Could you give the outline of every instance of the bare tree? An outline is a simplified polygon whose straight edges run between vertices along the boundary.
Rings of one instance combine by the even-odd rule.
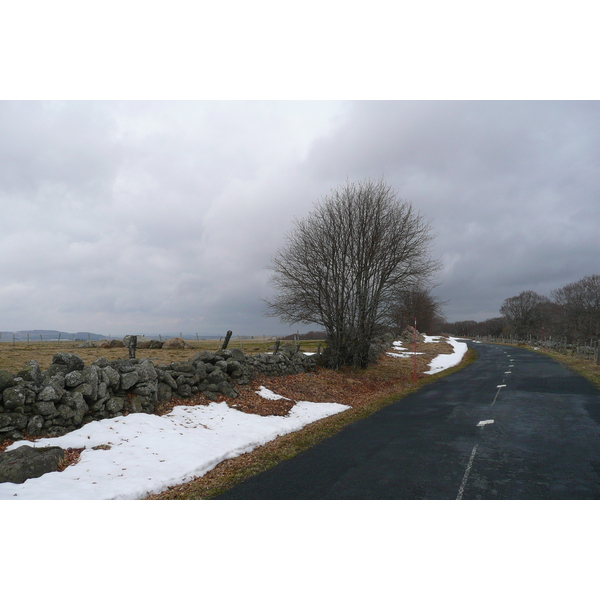
[[[598,338],[600,334],[600,275],[595,275],[587,276],[576,282],[572,283],[552,292],[552,297],[561,310],[560,315],[561,319],[562,333],[571,339],[582,338]]]
[[[517,335],[523,335],[538,332],[543,324],[544,313],[543,308],[548,302],[547,298],[533,291],[528,290],[522,292],[518,295],[504,300],[499,311],[505,318],[509,327],[511,327]]]
[[[372,358],[369,351],[371,344],[390,324],[390,311],[401,292],[427,280],[439,267],[439,262],[431,259],[429,246],[432,239],[431,227],[406,201],[400,201],[391,187],[382,179],[376,182],[367,180],[338,187],[322,200],[306,218],[294,221],[295,227],[287,238],[287,246],[272,260],[272,283],[278,294],[271,300],[266,300],[270,316],[278,316],[283,322],[321,325],[326,330],[327,348],[325,356],[328,366],[336,368],[343,365],[365,368]]]
[[[409,326],[413,326],[416,317],[417,327],[420,331],[432,334],[437,333],[436,328],[440,328],[445,319],[441,308],[444,303],[430,293],[431,291],[421,286],[417,286],[403,291],[398,294],[397,302],[392,309],[391,318],[398,331],[402,332]]]

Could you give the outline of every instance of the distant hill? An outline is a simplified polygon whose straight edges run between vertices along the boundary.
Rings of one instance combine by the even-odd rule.
[[[76,340],[99,340],[108,338],[104,335],[90,332],[79,332],[73,333],[55,330],[25,330],[21,331],[9,332],[2,331],[0,340],[5,341],[13,341],[13,334],[16,341],[26,341],[29,335],[30,341],[36,341],[42,336],[42,341],[48,341],[61,339],[62,340],[70,340],[74,338]]]

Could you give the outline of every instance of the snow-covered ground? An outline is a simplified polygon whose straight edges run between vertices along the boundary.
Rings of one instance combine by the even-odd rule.
[[[180,406],[163,416],[138,413],[89,423],[80,429],[57,438],[45,438],[32,442],[24,440],[14,443],[8,451],[25,444],[38,447],[57,446],[64,448],[84,448],[78,463],[60,472],[47,473],[41,477],[29,479],[22,484],[0,483],[0,499],[76,499],[80,500],[125,499],[139,499],[202,475],[224,460],[238,456],[281,436],[301,429],[309,423],[346,410],[348,406],[335,403],[314,403],[301,401],[296,403],[287,416],[262,416],[244,413],[229,407],[226,403],[212,403],[207,406]],[[459,363],[467,348],[466,344],[449,338],[455,352],[450,355],[440,355],[428,365],[432,368],[426,373],[435,373]],[[256,393],[266,399],[278,399],[283,397],[261,386]],[[410,351],[403,348],[401,342],[394,342],[394,356],[411,356]],[[436,342],[437,338],[428,337],[426,341]]]
[[[22,484],[0,483],[0,499],[138,499],[204,474],[224,460],[241,455],[280,436],[300,429],[309,423],[345,410],[350,407],[335,403],[297,402],[287,416],[262,416],[244,413],[231,408],[224,402],[201,406],[178,406],[165,416],[139,413],[92,422],[77,430],[57,438],[44,438],[36,442],[22,441],[16,442],[9,448],[14,449],[24,444],[38,446],[59,446],[63,448],[85,448],[78,463],[60,472],[47,473],[41,477],[29,479]],[[282,397],[262,387],[259,391],[262,397],[276,399]]]
[[[468,349],[467,344],[459,341],[455,338],[443,338],[453,346],[453,354],[440,354],[429,363],[430,369],[424,372],[426,374],[434,374],[446,369],[453,367],[460,363],[464,355]],[[412,356],[416,353],[409,349],[403,347],[403,342],[397,341],[392,344],[393,348],[393,352],[388,352],[387,354],[394,357],[403,358]],[[424,335],[424,343],[434,343],[442,339],[442,336],[430,336]],[[424,354],[418,352],[415,354]]]
[[[434,374],[457,365],[460,363],[468,348],[467,343],[459,341],[455,338],[450,337],[445,339],[452,345],[454,350],[452,354],[441,354],[434,358],[428,365],[431,368],[424,374]],[[426,336],[426,342],[434,342],[439,340],[441,336]]]

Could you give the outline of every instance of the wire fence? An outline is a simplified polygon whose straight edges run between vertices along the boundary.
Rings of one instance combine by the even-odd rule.
[[[534,348],[546,348],[565,355],[574,356],[600,364],[600,340],[591,338],[572,342],[568,342],[566,337],[558,338],[539,336],[529,334],[525,336],[478,336],[474,339],[496,343],[502,343],[527,346]]]
[[[125,346],[129,343],[124,337],[112,336],[103,337],[93,334],[72,334],[0,332],[0,347],[24,347],[64,350],[70,348],[109,348]],[[319,340],[303,340],[299,335],[293,335],[290,341],[289,336],[263,335],[230,335],[227,344],[228,349],[238,348],[245,352],[262,352],[267,351],[278,341],[282,344],[289,342],[294,344],[303,349],[310,349],[318,344]],[[149,335],[137,334],[138,340],[138,348],[147,347],[148,343],[152,343],[151,348],[156,349],[169,346],[166,342],[175,338],[183,340],[187,348],[214,350],[220,349],[227,336],[204,336],[197,334],[186,334],[182,332],[178,334],[153,334]]]

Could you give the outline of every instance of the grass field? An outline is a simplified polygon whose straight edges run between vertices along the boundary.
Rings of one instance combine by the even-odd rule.
[[[81,348],[77,347],[83,342],[74,342],[70,341],[29,342],[4,342],[0,343],[0,369],[16,374],[29,360],[36,360],[42,370],[47,369],[55,353],[64,352],[73,353],[80,357],[87,366],[101,357],[112,360],[130,357],[128,348]],[[186,361],[202,350],[216,351],[221,348],[222,342],[216,338],[212,340],[185,340],[193,347],[189,349],[137,349],[135,358],[148,358],[157,364]],[[231,338],[228,349],[238,348],[247,354],[254,354],[262,352],[268,352],[270,347],[275,343],[276,338],[261,337],[253,339]],[[319,341],[300,341],[300,350],[304,352],[315,352],[318,347]]]

